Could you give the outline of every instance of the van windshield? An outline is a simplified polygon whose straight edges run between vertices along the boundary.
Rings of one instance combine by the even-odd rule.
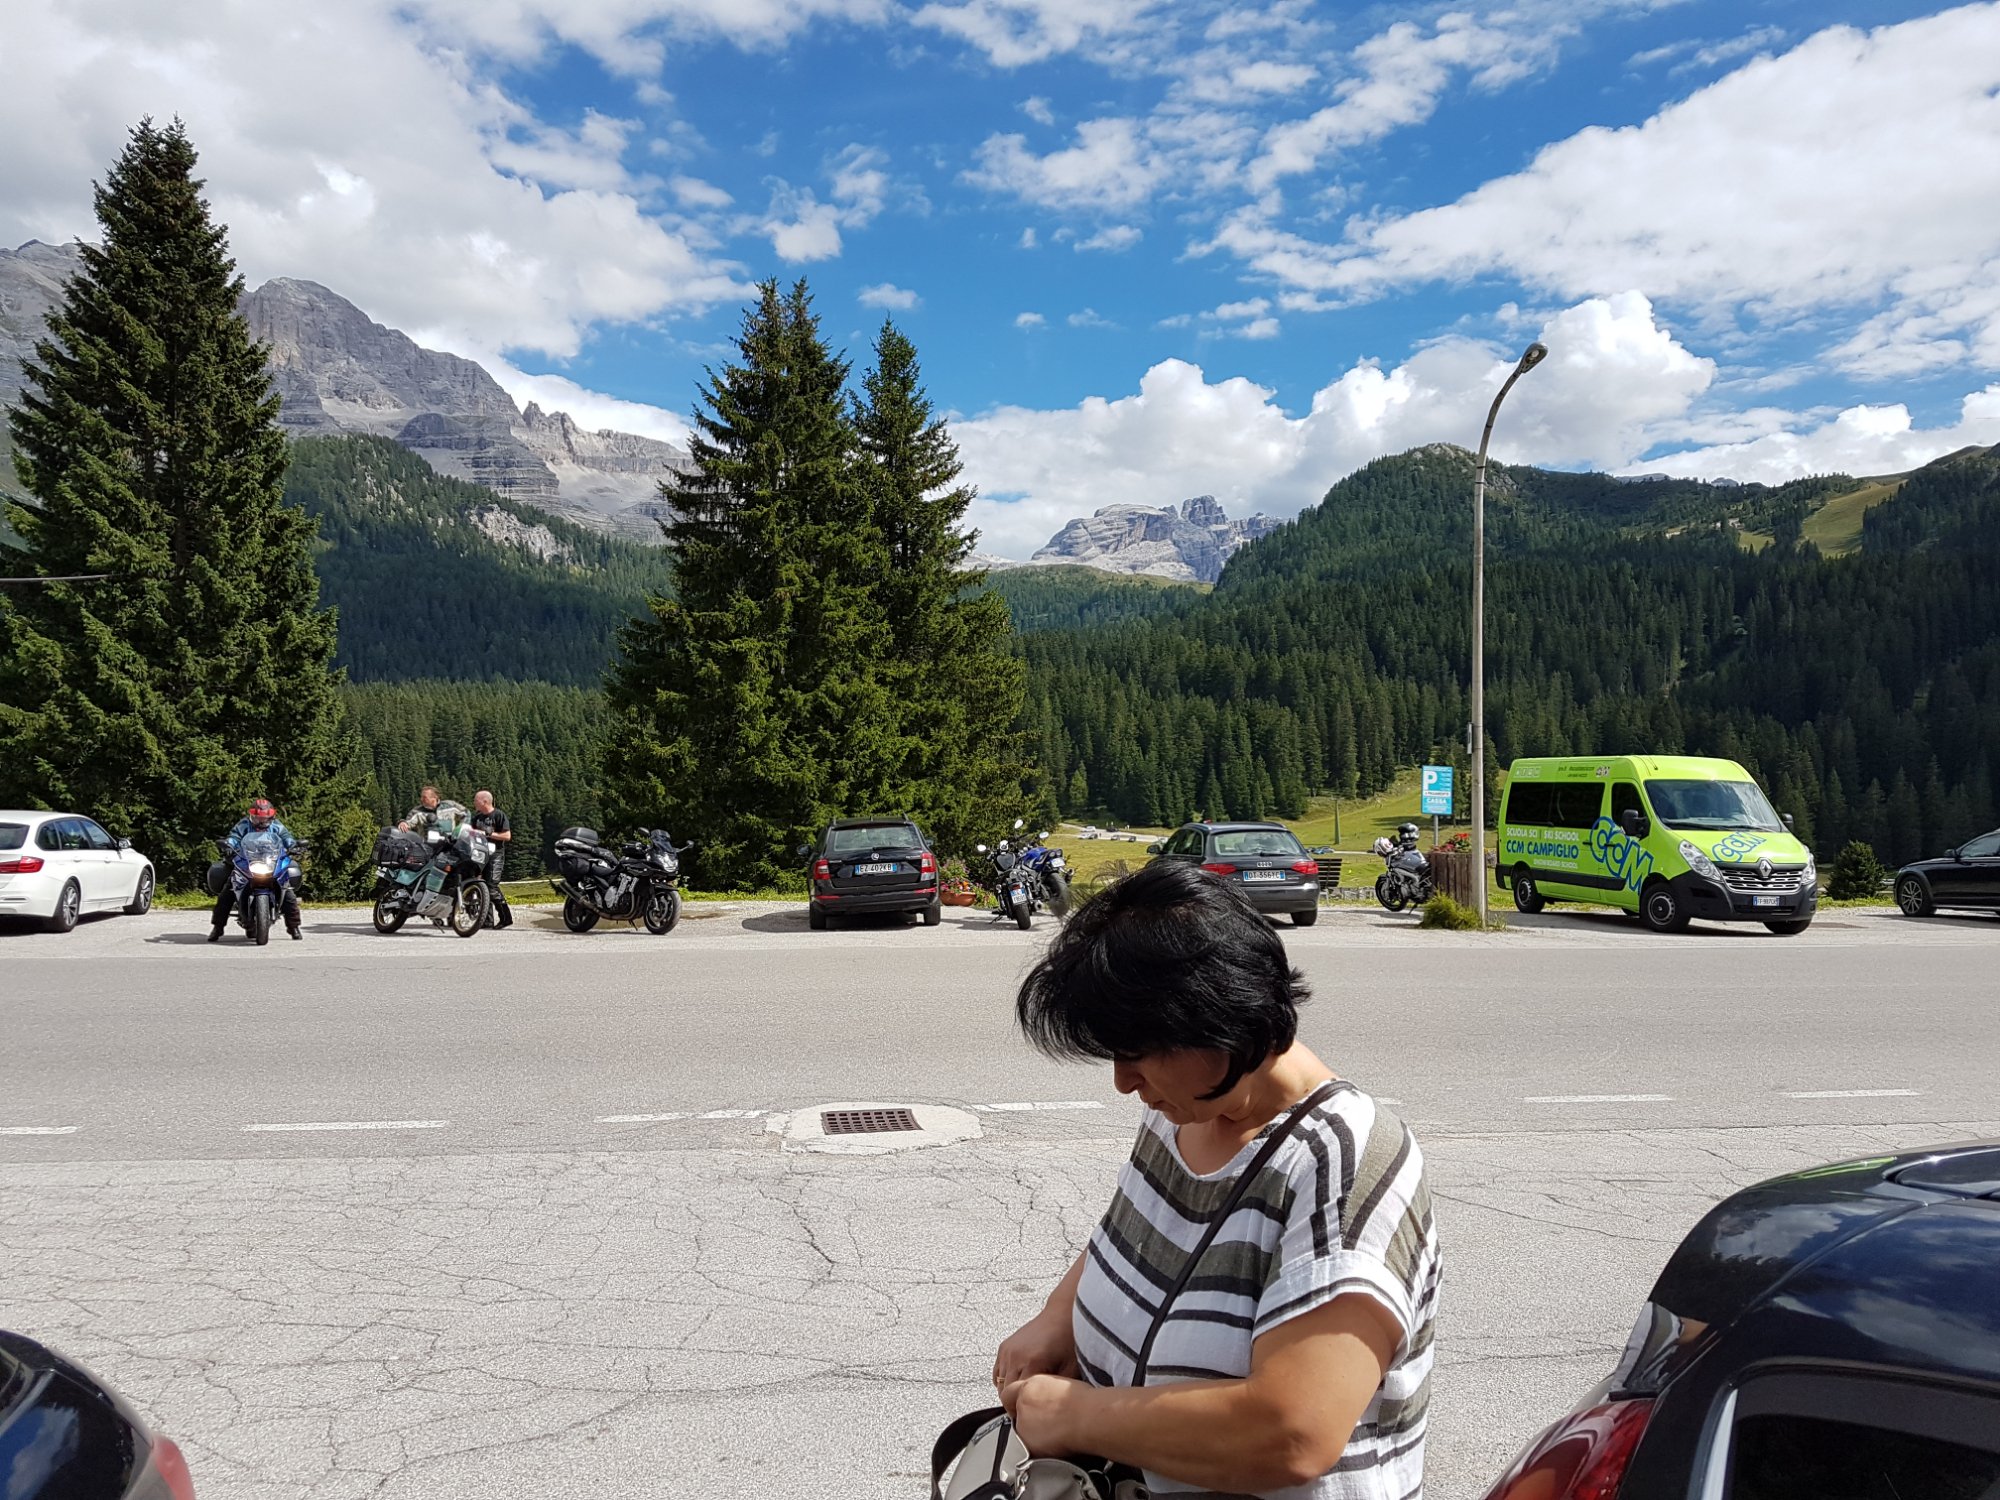
[[[1668,827],[1678,830],[1783,832],[1783,825],[1758,785],[1747,781],[1678,780],[1648,780],[1645,789],[1655,815]]]

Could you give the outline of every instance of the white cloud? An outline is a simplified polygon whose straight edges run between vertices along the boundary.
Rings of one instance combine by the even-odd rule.
[[[465,54],[427,46],[425,29],[441,12],[366,0],[274,9],[250,0],[111,0],[85,7],[52,0],[15,0],[0,44],[10,83],[0,98],[0,138],[35,146],[0,153],[0,241],[61,240],[94,233],[89,194],[140,116],[186,119],[213,204],[250,282],[282,274],[321,280],[392,326],[442,328],[463,339],[571,356],[591,325],[699,310],[746,295],[738,266],[709,252],[704,236],[660,221],[645,206],[646,185],[621,165],[630,126],[599,114],[568,130],[550,126],[469,66]],[[499,45],[501,36],[480,34],[460,46]]]
[[[1902,473],[1968,445],[1991,446],[2000,434],[2000,383],[1963,397],[1959,422],[1950,426],[1920,430],[1903,404],[1851,407],[1818,424],[1800,422],[1741,441],[1673,452],[1627,466],[1627,472],[1663,473],[1689,478],[1722,478],[1779,483],[1807,474],[1836,472],[1862,476]]]
[[[1017,314],[1014,320],[1014,324],[1017,328],[1028,329],[1043,327],[1047,323],[1044,315],[1038,312],[1030,311],[1025,311]]]
[[[1787,33],[1780,27],[1764,26],[1718,42],[1704,43],[1698,39],[1686,39],[1640,52],[1628,60],[1628,67],[1642,69],[1667,61],[1680,59],[1670,71],[1675,75],[1710,67],[1771,48],[1785,40]]]
[[[1098,251],[1121,252],[1137,244],[1142,237],[1142,231],[1132,225],[1117,225],[1108,227],[1084,239],[1077,240],[1073,248],[1078,251]]]
[[[874,149],[851,144],[828,163],[831,202],[821,202],[811,189],[796,188],[780,180],[774,187],[771,208],[761,226],[781,259],[796,263],[836,258],[843,250],[842,230],[864,228],[883,212],[889,188],[885,155]]]
[[[522,408],[532,401],[547,411],[565,411],[585,430],[607,429],[656,438],[686,447],[690,430],[687,420],[669,410],[599,394],[561,376],[527,373],[492,351],[466,345],[453,351],[478,361]]]
[[[1249,340],[1266,340],[1276,338],[1281,330],[1281,323],[1276,317],[1264,316],[1252,320],[1231,331],[1235,336]]]
[[[1038,248],[1039,242],[1036,229],[1031,226],[1023,229],[1019,241],[1019,248],[1029,250]]]
[[[912,18],[919,24],[952,34],[984,52],[996,67],[1014,68],[1135,33],[1163,8],[1162,0],[965,0],[961,3],[938,3],[921,5]]]
[[[1023,101],[1019,107],[1022,113],[1040,125],[1052,127],[1055,123],[1054,111],[1046,97],[1034,96]]]
[[[875,308],[906,311],[914,309],[920,305],[921,299],[915,291],[898,287],[889,282],[863,288],[858,295],[858,300],[862,305]]]
[[[1103,118],[1083,122],[1076,130],[1076,145],[1037,156],[1019,133],[990,135],[977,151],[978,166],[965,174],[968,181],[989,189],[1011,193],[1029,202],[1057,208],[1115,209],[1132,207],[1147,198],[1166,172],[1146,146],[1140,122],[1129,118]]]
[[[1117,324],[1097,313],[1094,308],[1086,307],[1069,315],[1066,320],[1069,326],[1076,328],[1110,329],[1117,328]]]
[[[1322,244],[1278,228],[1260,207],[1226,222],[1214,242],[1291,288],[1353,298],[1400,286],[1499,274],[1568,298],[1632,286],[1719,318],[1745,315],[1754,325],[1789,329],[1802,312],[1887,301],[1883,313],[1837,351],[1844,366],[1862,373],[1895,373],[1937,364],[1937,352],[1916,345],[1960,339],[1967,361],[2000,353],[2000,305],[1980,291],[2000,279],[2000,95],[2000,6],[1989,2],[1866,33],[1842,26],[1822,31],[1782,57],[1758,59],[1633,128],[1587,130],[1542,150],[1524,172],[1488,183],[1452,204],[1358,225],[1342,244]]]
[[[1230,83],[1243,92],[1266,94],[1289,94],[1303,88],[1320,74],[1314,65],[1263,60],[1235,66],[1230,71]]]
[[[1492,395],[1515,363],[1515,353],[1459,336],[1430,344],[1393,369],[1362,361],[1317,393],[1306,415],[1292,416],[1275,403],[1273,392],[1240,377],[1210,381],[1198,365],[1166,360],[1146,372],[1137,394],[1050,411],[1004,406],[952,424],[970,479],[982,491],[973,516],[991,552],[1024,557],[1069,519],[1117,502],[1156,504],[1212,492],[1236,513],[1253,508],[1287,516],[1317,501],[1331,483],[1374,458],[1438,440],[1474,447]],[[1539,333],[1554,352],[1512,395],[1492,452],[1504,461],[1611,466],[1628,463],[1684,419],[1714,381],[1714,365],[1684,350],[1657,321],[1643,296],[1589,300],[1547,319]]]
[[[729,207],[733,202],[732,196],[722,188],[692,176],[681,175],[673,178],[669,185],[679,202],[688,207],[698,209],[717,209]]]

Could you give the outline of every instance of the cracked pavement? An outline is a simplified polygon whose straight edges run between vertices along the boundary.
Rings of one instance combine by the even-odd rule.
[[[1007,1004],[1031,942],[895,928],[814,940],[755,928],[749,911],[654,941],[498,945],[329,941],[255,953],[163,943],[190,914],[86,925],[78,942],[1,936],[0,1126],[76,1127],[70,1136],[0,1136],[0,1324],[45,1340],[93,1366],[186,1448],[202,1499],[523,1496],[895,1497],[922,1494],[930,1439],[949,1418],[985,1401],[994,1344],[1035,1309],[1094,1224],[1138,1116],[1100,1073],[1038,1062],[1009,1034]],[[2000,1131],[1990,987],[2000,923],[1939,928],[1914,952],[1905,925],[1787,941],[1671,940],[1556,924],[1517,943],[1334,921],[1286,938],[1317,988],[1306,1039],[1363,1085],[1398,1100],[1427,1150],[1448,1260],[1428,1493],[1475,1498],[1524,1440],[1607,1372],[1654,1275],[1683,1231],[1729,1187],[1841,1157]],[[607,1125],[612,1112],[804,1108],[834,1099],[1092,1101],[1100,1109],[982,1114],[982,1138],[952,1147],[865,1159],[785,1153],[756,1117]],[[245,1134],[250,1122],[421,1119],[443,1126],[397,1133]],[[1529,1104],[1530,1097],[1665,1094],[1639,1103]],[[1792,1091],[1907,1088],[1911,1094],[1801,1101]]]

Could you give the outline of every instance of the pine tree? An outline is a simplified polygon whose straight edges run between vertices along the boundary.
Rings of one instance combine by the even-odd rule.
[[[1016,726],[1021,714],[1026,669],[1007,649],[1013,631],[1006,601],[985,588],[986,573],[965,567],[976,537],[963,524],[974,490],[957,483],[962,469],[956,448],[922,387],[916,349],[891,321],[884,320],[854,413],[873,523],[886,549],[886,571],[874,580],[874,601],[883,614],[889,646],[879,669],[899,726],[890,804],[918,816],[945,850],[960,853],[1008,822],[1023,806],[1028,768]],[[1052,782],[1042,800],[1051,811],[1059,768],[1045,752],[1041,767]]]
[[[13,590],[0,604],[0,803],[77,808],[133,838],[154,860],[164,885],[189,885],[249,796],[270,795],[290,825],[318,842],[316,889],[328,891],[353,878],[369,833],[354,739],[338,703],[334,616],[318,607],[311,520],[282,499],[286,449],[263,359],[237,309],[243,286],[193,175],[197,155],[179,123],[162,128],[140,124],[94,198],[104,243],[81,247],[81,264],[25,370],[27,388],[10,418],[18,476],[31,500],[8,509],[32,572],[49,578],[108,573],[108,579]]]

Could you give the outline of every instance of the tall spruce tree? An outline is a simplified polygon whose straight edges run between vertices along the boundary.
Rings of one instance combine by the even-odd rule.
[[[1008,648],[1013,630],[1006,601],[984,588],[986,573],[966,566],[976,538],[963,524],[974,490],[958,483],[962,468],[956,448],[923,389],[916,348],[885,318],[854,414],[875,526],[883,538],[889,570],[877,581],[876,602],[884,612],[890,649],[881,669],[903,731],[895,738],[904,755],[895,772],[895,801],[925,822],[943,848],[960,853],[1022,811],[1032,811],[1023,793],[1030,773],[1018,727],[1026,669]]]
[[[711,886],[757,888],[797,875],[789,846],[832,815],[885,810],[899,727],[877,668],[887,648],[882,613],[870,590],[886,571],[881,531],[874,525],[844,394],[848,365],[826,347],[804,281],[783,293],[773,281],[763,284],[736,343],[742,361],[708,373],[690,447],[693,469],[661,487],[671,511],[663,528],[674,555],[674,598],[649,600],[649,614],[625,630],[606,687],[611,720],[604,789],[607,817],[626,824],[664,825],[702,841],[695,873]]]
[[[370,824],[331,665],[336,621],[318,607],[311,520],[281,497],[287,452],[263,358],[237,308],[243,285],[193,174],[197,156],[180,123],[162,127],[140,124],[94,198],[104,242],[80,248],[82,261],[29,364],[20,407],[9,414],[17,472],[30,500],[7,511],[25,546],[26,571],[51,579],[109,573],[109,579],[10,589],[0,601],[0,803],[75,808],[132,837],[155,861],[164,884],[189,885],[249,796],[270,795],[290,825],[318,841],[319,888],[335,887],[360,863]]]

